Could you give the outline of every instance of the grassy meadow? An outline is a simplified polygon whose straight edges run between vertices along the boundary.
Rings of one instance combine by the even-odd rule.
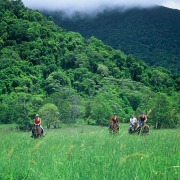
[[[74,180],[78,179],[87,180],[142,180],[176,180],[180,179],[180,133],[179,129],[159,130],[151,130],[149,135],[145,136],[137,135],[129,135],[127,132],[128,124],[121,124],[119,135],[110,135],[107,127],[80,125],[52,130],[54,129],[46,130],[46,136],[35,140],[30,138],[31,132],[5,131],[3,126],[0,129],[0,180],[13,179],[23,180],[22,179],[30,180],[43,179],[52,180],[56,179],[61,180]]]

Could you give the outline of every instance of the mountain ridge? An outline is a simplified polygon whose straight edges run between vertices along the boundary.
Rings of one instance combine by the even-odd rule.
[[[105,10],[97,15],[93,17],[89,16],[90,15],[82,16],[78,13],[71,18],[64,17],[63,12],[41,12],[47,16],[52,16],[55,23],[68,30],[78,32],[82,34],[87,39],[92,36],[102,40],[106,44],[116,49],[120,49],[127,54],[131,54],[144,60],[149,64],[153,66],[161,66],[170,69],[174,73],[180,73],[180,37],[180,11],[163,7],[158,5],[157,7],[141,9],[130,9],[123,12],[117,8],[113,10]]]

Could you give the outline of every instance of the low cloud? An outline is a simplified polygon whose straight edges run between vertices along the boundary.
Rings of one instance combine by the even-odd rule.
[[[25,6],[32,9],[47,10],[52,11],[56,10],[65,12],[67,14],[71,15],[75,12],[85,13],[90,14],[95,12],[99,12],[107,8],[111,8],[120,7],[124,9],[132,8],[133,7],[146,8],[151,7],[156,5],[165,6],[171,8],[180,9],[180,0],[22,0]]]

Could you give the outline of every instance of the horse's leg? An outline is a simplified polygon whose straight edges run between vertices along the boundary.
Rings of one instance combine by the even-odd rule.
[[[141,127],[139,127],[137,128],[138,136],[141,132]]]
[[[110,123],[109,129],[109,133],[112,133],[112,125]]]
[[[38,128],[38,135],[41,136],[41,132],[42,130],[39,126]]]
[[[148,134],[149,132],[149,128],[147,124],[146,124],[144,128],[145,133]]]
[[[131,128],[129,126],[128,133],[131,134]]]
[[[144,124],[141,128],[141,133],[142,135],[146,134],[146,125]]]
[[[34,138],[38,137],[37,136],[37,129],[34,129]]]

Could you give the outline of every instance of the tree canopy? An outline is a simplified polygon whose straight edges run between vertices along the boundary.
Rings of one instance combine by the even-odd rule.
[[[128,122],[129,118],[132,113],[137,116],[142,109],[147,112],[152,109],[150,116],[149,114],[150,123],[155,127],[174,127],[178,124],[179,100],[179,75],[171,74],[167,69],[149,67],[143,60],[130,55],[126,55],[122,51],[113,49],[94,37],[87,39],[84,38],[78,33],[67,31],[54,23],[51,18],[46,18],[38,11],[34,11],[24,7],[23,3],[19,0],[15,1],[5,0],[0,0],[1,11],[0,16],[1,20],[0,25],[0,106],[0,123],[11,123],[24,124],[28,122],[32,122],[34,116],[38,111],[43,118],[46,124],[59,122],[68,123],[75,123],[79,118],[92,124],[96,124],[107,125],[113,112],[117,113],[121,121]],[[164,102],[167,106],[164,110],[161,106]],[[165,115],[167,123],[161,123]],[[50,114],[53,114],[53,119],[50,119]],[[155,118],[158,110],[158,119]]]
[[[133,56],[140,57],[146,62],[152,66],[161,66],[166,68],[170,70],[174,73],[180,73],[180,37],[179,39],[180,33],[180,12],[179,10],[158,6],[150,8],[132,8],[127,10],[123,10],[119,8],[106,9],[96,15],[85,15],[80,13],[76,13],[73,17],[66,17],[63,12],[55,11],[43,11],[41,12],[47,16],[51,16],[58,25],[69,30],[81,33],[85,38],[89,38],[92,36],[94,36],[113,48],[121,50],[127,54],[133,54]]]

